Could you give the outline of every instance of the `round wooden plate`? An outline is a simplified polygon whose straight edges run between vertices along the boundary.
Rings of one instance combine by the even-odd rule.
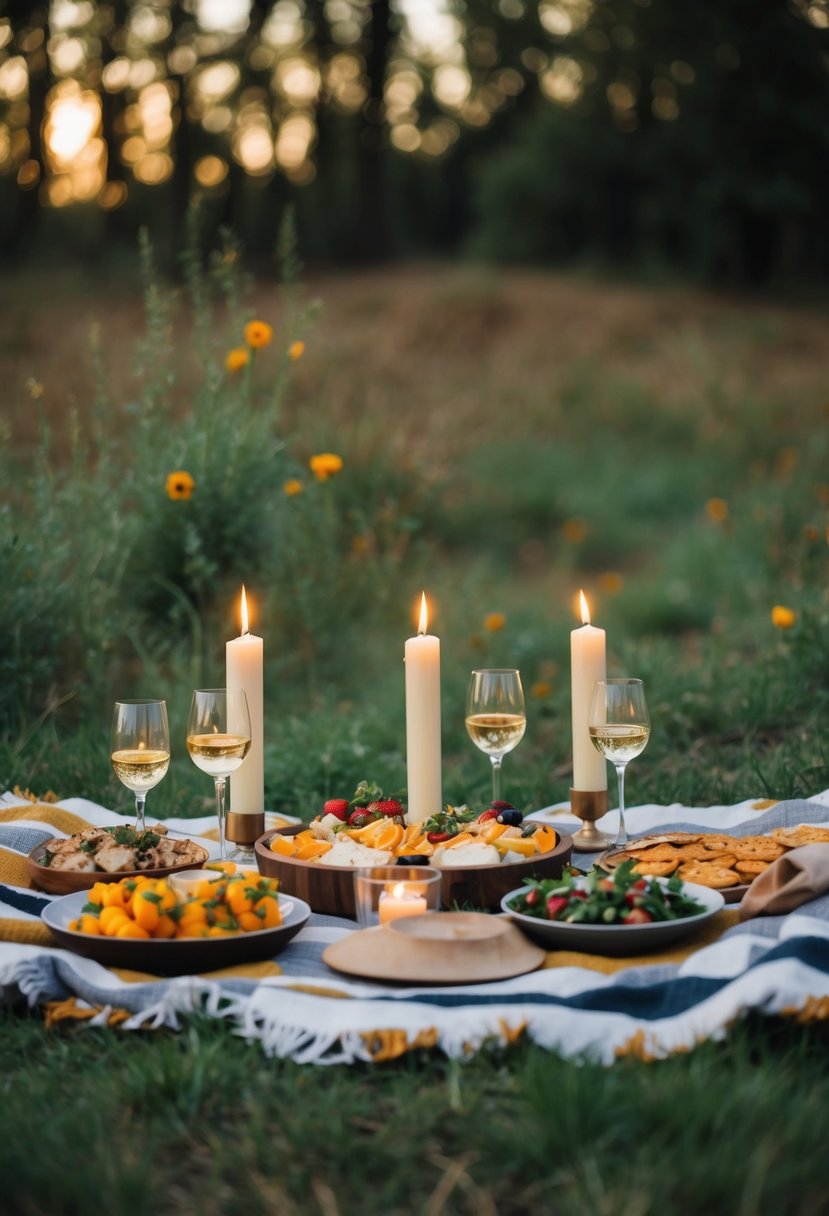
[[[552,851],[519,862],[466,868],[448,867],[442,870],[441,903],[444,908],[468,905],[477,908],[498,909],[503,895],[533,878],[554,878],[560,876],[572,853],[572,837],[556,832],[558,843]],[[261,873],[279,880],[281,891],[304,900],[318,913],[356,918],[354,879],[355,867],[322,866],[319,862],[298,861],[273,852],[269,847],[270,840],[278,832],[268,831],[256,841],[255,849],[257,864]],[[278,830],[284,835],[295,835],[304,830],[305,824]]]
[[[60,870],[55,870],[40,863],[49,841],[36,846],[27,856],[26,861],[29,873],[34,885],[48,893],[61,896],[89,889],[97,882],[117,882],[122,879],[139,877],[162,878],[181,871],[200,868],[209,857],[208,851],[197,845],[203,855],[202,859],[196,858],[176,866],[136,871],[123,871],[112,873],[101,871],[89,871],[83,872]]]
[[[546,957],[545,951],[529,942],[508,919],[483,913],[459,912],[437,912],[399,920],[352,933],[327,947],[322,959],[334,970],[364,978],[396,983],[450,985],[493,982],[526,973],[541,967]]]

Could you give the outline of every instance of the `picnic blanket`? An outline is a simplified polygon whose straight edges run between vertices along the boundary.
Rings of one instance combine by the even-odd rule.
[[[315,915],[275,960],[211,974],[162,978],[108,968],[50,945],[39,914],[50,898],[29,888],[24,859],[29,849],[50,835],[74,832],[83,826],[122,823],[124,818],[83,799],[31,805],[8,793],[0,798],[0,997],[46,1007],[48,1024],[68,1017],[129,1030],[166,1027],[177,1031],[192,1013],[223,1019],[236,1034],[260,1043],[268,1055],[321,1064],[388,1060],[413,1049],[436,1048],[457,1059],[492,1045],[505,1046],[522,1036],[572,1059],[588,1056],[608,1063],[625,1054],[654,1059],[725,1034],[729,1026],[751,1011],[806,1020],[829,1018],[829,895],[821,896],[785,916],[769,916],[738,924],[736,911],[725,909],[697,936],[673,952],[619,960],[559,951],[549,953],[543,969],[509,981],[452,987],[405,987],[347,980],[328,969],[321,957],[324,947],[355,928],[351,921]],[[626,812],[630,834],[666,829],[724,831],[743,836],[802,823],[829,823],[828,790],[808,800],[776,803],[752,800],[725,807],[641,806]],[[166,820],[170,828],[202,839],[213,856],[217,850],[209,836],[214,820]],[[569,829],[577,825],[563,805],[539,812],[537,817]],[[590,857],[575,855],[575,864],[590,865]],[[613,829],[614,813],[599,825]]]

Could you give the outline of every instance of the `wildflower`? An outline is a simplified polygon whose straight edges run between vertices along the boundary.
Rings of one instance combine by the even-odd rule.
[[[363,534],[356,534],[352,540],[352,552],[356,555],[364,555],[368,553],[370,548],[370,541],[369,537]]]
[[[283,491],[286,496],[290,497],[295,496],[301,493],[303,489],[303,484],[298,478],[290,478],[283,483]]]
[[[820,530],[814,525],[808,524],[805,525],[803,530],[804,538],[809,542],[813,543],[819,540],[820,534]]]
[[[226,370],[230,373],[234,373],[242,369],[249,362],[249,353],[247,349],[243,347],[237,347],[229,351],[225,358],[225,364]]]
[[[180,470],[169,473],[166,480],[166,490],[168,497],[172,500],[189,500],[195,488],[195,481],[188,471]]]
[[[713,497],[708,500],[705,505],[705,510],[709,520],[715,523],[721,523],[728,519],[729,509],[727,502],[723,499],[718,497]]]
[[[531,696],[535,699],[543,699],[549,697],[552,692],[552,683],[548,680],[542,679],[534,682],[531,686],[530,691]]]
[[[269,345],[273,337],[273,328],[267,323],[262,321],[254,320],[246,324],[244,328],[244,338],[247,345],[253,349],[259,349]]]
[[[343,466],[342,457],[332,453],[323,453],[312,456],[309,461],[309,467],[316,478],[320,481],[325,481],[340,472]]]
[[[608,571],[601,574],[599,578],[599,584],[601,588],[606,594],[613,595],[617,594],[622,591],[623,583],[622,577],[619,573],[612,571]]]
[[[579,518],[571,518],[564,521],[562,525],[562,529],[565,539],[572,544],[578,544],[584,541],[587,534],[587,526],[584,520]]]
[[[305,343],[300,340],[295,340],[290,346],[288,350],[288,356],[291,361],[296,361],[300,359],[304,353],[305,349]]]
[[[796,613],[788,607],[781,605],[774,605],[771,611],[771,619],[774,626],[780,629],[789,629],[796,623]]]
[[[25,387],[33,400],[39,399],[42,395],[45,387],[33,377],[28,377],[25,382]]]
[[[493,633],[502,631],[505,627],[506,623],[506,617],[504,613],[500,612],[494,612],[486,615],[483,621],[483,627],[486,632]]]

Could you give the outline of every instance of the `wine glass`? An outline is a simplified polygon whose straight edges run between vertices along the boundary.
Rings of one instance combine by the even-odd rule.
[[[615,767],[618,781],[619,823],[615,844],[618,848],[627,842],[627,834],[624,818],[624,775],[627,762],[641,754],[647,744],[650,732],[650,718],[642,679],[619,678],[596,682],[594,688],[588,718],[589,734],[594,745]]]
[[[232,689],[205,689],[194,690],[187,728],[187,751],[196,766],[214,778],[219,832],[219,858],[225,860],[225,794],[227,778],[241,766],[251,746],[251,728],[247,699],[244,691]]]
[[[524,736],[526,726],[525,703],[519,671],[515,669],[480,669],[472,671],[467,694],[465,723],[468,734],[477,748],[489,756],[492,765],[493,801],[500,799],[502,757],[515,748]]]
[[[112,719],[110,751],[112,767],[118,780],[134,793],[136,814],[135,832],[145,831],[144,806],[147,792],[158,784],[168,772],[170,757],[170,743],[166,702],[162,700],[127,700],[115,702]]]

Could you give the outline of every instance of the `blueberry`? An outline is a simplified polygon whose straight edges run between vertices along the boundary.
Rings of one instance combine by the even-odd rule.
[[[426,855],[420,854],[413,854],[411,855],[402,855],[397,858],[396,864],[401,865],[430,865],[430,859]]]
[[[498,815],[497,822],[507,826],[518,826],[523,822],[523,817],[522,813],[514,808],[509,808],[501,811]]]

